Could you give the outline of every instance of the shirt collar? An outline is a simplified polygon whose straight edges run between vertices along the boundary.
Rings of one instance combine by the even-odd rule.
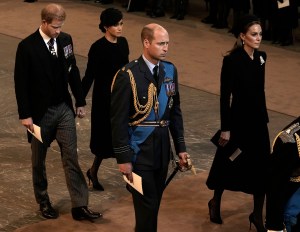
[[[157,65],[155,65],[148,60],[146,58],[143,54],[142,57],[146,64],[150,70],[153,75],[153,68],[156,66],[160,67],[159,66],[160,62],[159,61]],[[159,68],[158,69],[159,71]]]
[[[45,43],[47,44],[51,38],[52,37],[50,37],[44,33],[41,29],[41,28],[40,26],[39,31]],[[56,42],[56,38],[52,38],[54,39],[54,42]]]

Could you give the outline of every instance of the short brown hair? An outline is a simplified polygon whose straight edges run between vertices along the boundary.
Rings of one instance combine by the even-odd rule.
[[[52,19],[56,19],[60,21],[64,21],[66,18],[66,14],[64,9],[61,5],[57,4],[49,4],[44,8],[42,9],[41,14],[41,18],[42,20],[48,22],[46,23],[50,23],[54,20]]]

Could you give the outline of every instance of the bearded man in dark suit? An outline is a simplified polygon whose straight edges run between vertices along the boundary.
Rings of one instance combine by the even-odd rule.
[[[31,144],[32,156],[32,174],[35,198],[40,207],[40,211],[45,218],[52,219],[58,217],[58,212],[52,207],[47,190],[48,182],[47,182],[45,161],[47,150],[54,139],[56,139],[61,151],[61,157],[72,205],[72,215],[75,220],[92,219],[100,218],[101,214],[90,210],[87,206],[88,204],[88,190],[86,182],[78,162],[77,147],[77,140],[75,120],[75,114],[81,119],[85,114],[84,106],[86,105],[82,92],[80,76],[73,50],[73,43],[70,35],[60,31],[65,21],[66,15],[64,8],[60,5],[56,4],[48,4],[41,12],[41,24],[38,30],[33,33],[19,43],[16,54],[14,81],[15,79],[15,90],[18,107],[19,118],[23,126],[33,133],[37,133],[35,125],[40,127],[42,142],[28,132],[28,139]],[[76,102],[76,114],[73,107],[72,99],[68,89],[69,84]]]

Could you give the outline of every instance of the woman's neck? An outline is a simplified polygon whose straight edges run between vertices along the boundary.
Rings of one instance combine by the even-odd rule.
[[[253,48],[245,47],[244,45],[244,49],[252,60],[254,59],[253,53],[254,55],[254,49]]]
[[[117,43],[117,37],[113,36],[110,36],[112,35],[107,33],[106,32],[105,37],[109,42],[113,43]]]

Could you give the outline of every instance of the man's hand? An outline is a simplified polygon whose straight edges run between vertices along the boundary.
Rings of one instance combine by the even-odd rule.
[[[184,171],[191,170],[195,175],[196,173],[196,171],[193,165],[192,164],[192,160],[191,162],[190,155],[186,152],[181,152],[183,153],[179,153],[179,169],[180,171]]]
[[[77,108],[76,109],[76,114],[79,118],[83,118],[85,115],[86,114],[85,109],[84,107],[79,107]]]
[[[178,154],[179,158],[179,166],[182,168],[186,167],[188,162],[187,158],[188,159],[190,157],[188,153],[186,152],[182,152]]]
[[[23,119],[21,119],[21,121],[22,125],[26,127],[28,129],[33,133],[34,133],[33,122],[32,118],[30,116],[29,118]]]
[[[132,168],[133,170],[132,165],[132,163],[122,163],[124,164],[119,164],[119,171],[124,175],[125,175],[128,180],[132,183],[133,183]]]

